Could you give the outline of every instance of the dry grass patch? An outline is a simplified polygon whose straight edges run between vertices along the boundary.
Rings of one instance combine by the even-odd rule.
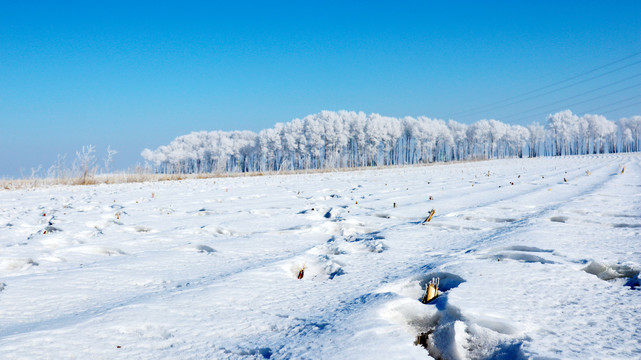
[[[63,185],[90,185],[135,183],[190,180],[197,179],[248,177],[276,175],[324,174],[326,173],[347,172],[355,172],[369,170],[392,169],[410,168],[440,165],[445,165],[484,161],[484,160],[472,159],[474,160],[456,161],[444,163],[433,163],[406,165],[370,166],[343,168],[268,171],[263,171],[240,173],[192,173],[158,174],[138,171],[140,170],[136,168],[136,172],[94,175],[89,174],[78,177],[46,178],[14,179],[10,179],[0,180],[0,190],[11,190],[30,189]]]

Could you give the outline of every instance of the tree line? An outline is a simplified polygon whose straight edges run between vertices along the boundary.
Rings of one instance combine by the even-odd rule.
[[[641,115],[621,119],[615,123],[601,115],[587,114],[580,116],[566,110],[548,116],[546,126],[536,123],[527,126],[511,125],[495,120],[481,120],[468,125],[451,120],[447,121],[425,117],[408,117],[400,118],[346,111],[324,111],[285,123],[277,123],[273,128],[265,129],[257,133],[249,131],[202,131],[180,136],[167,145],[161,146],[155,150],[145,149],[141,154],[153,171],[159,173],[198,173],[297,170],[426,163],[473,159],[483,159],[591,154],[641,151]]]

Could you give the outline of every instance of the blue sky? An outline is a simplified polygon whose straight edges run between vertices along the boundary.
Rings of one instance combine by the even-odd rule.
[[[200,130],[259,130],[322,110],[349,110],[375,112],[391,116],[424,115],[469,123],[486,117],[520,125],[545,120],[543,113],[564,104],[546,105],[567,98],[569,104],[603,94],[603,98],[570,107],[576,114],[595,109],[612,120],[641,113],[639,101],[614,103],[640,94],[641,72],[640,55],[604,69],[626,68],[553,94],[545,91],[526,102],[470,113],[463,112],[560,81],[641,51],[641,1],[445,1],[347,2],[343,1],[223,2],[90,2],[1,2],[0,7],[0,177],[20,177],[39,165],[48,168],[60,153],[71,159],[83,145],[93,144],[101,158],[109,145],[118,151],[113,168],[124,169],[141,162],[140,151],[166,144],[177,136]],[[592,89],[590,96],[575,97]],[[522,110],[538,109],[524,115]],[[602,91],[594,90],[613,83]]]

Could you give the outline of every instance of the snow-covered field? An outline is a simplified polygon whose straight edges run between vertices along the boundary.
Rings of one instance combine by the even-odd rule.
[[[351,359],[503,358],[620,359],[641,358],[641,292],[638,285],[641,266],[641,155],[635,154],[503,160],[366,171],[200,180],[177,182],[43,188],[34,190],[0,191],[0,353],[2,359],[199,359],[232,358]],[[441,296],[426,305],[419,301],[430,278],[439,276]],[[429,350],[414,344],[419,334],[426,334]],[[432,208],[437,212],[429,223],[422,223]],[[304,277],[296,279],[304,265]]]

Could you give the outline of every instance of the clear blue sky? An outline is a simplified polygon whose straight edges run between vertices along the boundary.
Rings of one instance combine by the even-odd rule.
[[[17,177],[40,165],[47,169],[60,153],[72,158],[81,145],[94,144],[101,158],[108,144],[117,151],[114,168],[123,169],[142,161],[140,150],[166,144],[177,136],[199,130],[258,130],[321,110],[349,110],[375,112],[390,116],[421,115],[444,118],[558,81],[641,51],[641,1],[423,1],[272,1],[132,2],[2,1],[0,9],[0,177]],[[601,106],[614,111],[597,111],[612,120],[641,113],[640,102],[611,104],[640,94],[640,65],[628,65],[641,59],[640,55],[616,66],[630,66],[585,84],[515,105],[452,118],[467,123],[486,118],[522,124],[545,120],[545,115],[532,116],[556,107],[546,104],[615,82],[613,86],[590,94],[604,97],[570,108],[578,114]],[[542,105],[529,119],[514,114]],[[630,87],[608,97],[604,94]]]

